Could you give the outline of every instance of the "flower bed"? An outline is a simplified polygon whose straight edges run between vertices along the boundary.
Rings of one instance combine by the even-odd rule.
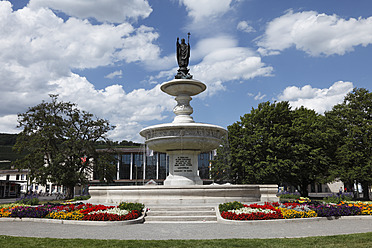
[[[311,203],[295,203],[291,202],[281,203],[268,203],[267,201],[264,205],[254,204],[246,205],[238,202],[222,203],[219,207],[222,218],[233,220],[254,220],[277,219],[307,218],[318,217],[344,216],[365,215],[372,215],[372,202],[342,202],[339,204],[326,204],[317,202]]]
[[[310,205],[310,209],[311,208],[317,213],[318,217],[345,216],[351,216],[360,214],[361,210],[359,207],[355,206],[350,206],[343,204],[339,205],[335,205],[324,204],[320,205]]]
[[[131,220],[140,217],[144,206],[143,204],[136,204],[137,208],[136,210],[128,209],[124,209],[123,204],[119,207],[111,206],[97,205],[78,203],[73,204],[64,204],[54,205],[48,204],[35,207],[27,206],[20,206],[15,204],[5,205],[0,208],[0,217],[37,218],[62,219],[67,220],[76,220],[99,221],[116,221]]]
[[[279,208],[282,214],[284,219],[299,218],[306,218],[317,217],[317,213],[311,209],[310,209],[308,205],[304,204],[294,203],[283,203],[279,205]]]
[[[221,216],[226,219],[237,220],[257,220],[278,219],[283,218],[283,217],[280,210],[273,205],[275,204],[269,203],[265,203],[264,205],[254,204],[247,205],[243,205],[243,208],[227,210],[228,211],[223,211],[221,212]]]
[[[349,206],[350,207],[359,207],[361,211],[360,214],[363,215],[372,215],[372,202],[368,202],[352,201],[344,201],[346,202],[342,202],[338,205],[344,205],[344,204]]]

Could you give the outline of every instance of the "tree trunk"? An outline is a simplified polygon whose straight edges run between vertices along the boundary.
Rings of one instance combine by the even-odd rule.
[[[309,192],[308,191],[308,185],[309,185],[308,183],[304,183],[304,184],[300,186],[300,192],[302,197],[308,197]]]
[[[66,199],[73,199],[74,197],[74,186],[69,186],[71,185],[67,186],[66,185],[67,191]]]
[[[362,182],[363,198],[363,199],[368,201],[370,200],[369,195],[369,184],[366,182]]]

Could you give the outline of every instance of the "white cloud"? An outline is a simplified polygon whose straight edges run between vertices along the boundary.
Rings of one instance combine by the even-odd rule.
[[[299,50],[304,51],[312,56],[316,56],[323,55],[328,56],[334,54],[342,55],[348,52],[353,51],[355,46],[366,46],[372,43],[372,17],[366,18],[351,18],[347,20],[335,15],[320,14],[314,11],[307,11],[295,13],[290,11],[284,15],[275,19],[268,24],[264,35],[258,41],[259,51],[263,54],[275,54],[288,48],[294,46]]]
[[[119,25],[104,24],[94,25],[88,21],[75,18],[70,18],[66,21],[56,16],[50,9],[25,7],[16,11],[12,10],[11,4],[7,1],[0,1],[0,73],[1,77],[0,88],[0,132],[20,132],[16,128],[16,113],[22,113],[27,111],[27,107],[37,105],[43,100],[48,100],[48,94],[53,93],[60,94],[61,100],[75,102],[82,108],[102,118],[109,119],[117,128],[111,134],[115,138],[120,139],[125,136],[128,140],[141,141],[138,132],[147,121],[161,120],[165,117],[162,113],[170,111],[175,104],[173,99],[160,91],[158,85],[149,90],[141,89],[125,92],[120,85],[113,85],[101,90],[96,90],[93,85],[84,78],[72,73],[72,69],[78,69],[95,68],[112,64],[118,61],[127,63],[136,62],[145,63],[156,60],[159,55],[159,47],[151,43],[157,39],[158,35],[153,28],[142,26],[135,28],[130,23],[123,23]]]
[[[123,73],[122,70],[117,70],[119,71],[115,71],[106,75],[105,78],[107,78],[112,79],[116,77],[121,78]]]
[[[198,60],[213,52],[228,48],[233,48],[238,46],[238,42],[237,40],[227,36],[214,36],[216,37],[207,38],[199,40],[195,47],[191,47],[192,49],[190,59],[193,61]]]
[[[240,21],[237,26],[237,29],[240,31],[248,33],[255,32],[255,29],[250,25],[249,25],[247,21]]]
[[[271,76],[273,69],[271,66],[267,66],[255,52],[247,48],[237,46],[237,41],[227,36],[217,36],[210,38],[201,40],[196,44],[196,48],[191,50],[193,61],[202,58],[200,62],[194,65],[189,66],[190,72],[194,77],[194,78],[203,81],[207,86],[207,91],[201,95],[212,95],[221,90],[225,90],[224,83],[234,80],[246,80],[261,76]],[[177,68],[172,69],[167,71],[163,71],[158,74],[157,78],[164,77],[170,78],[176,74]]]
[[[262,95],[260,91],[254,98],[256,100],[261,100],[266,97],[266,94],[264,94]]]
[[[219,1],[211,0],[179,0],[182,4],[186,6],[186,10],[188,11],[188,15],[193,18],[194,22],[199,22],[204,19],[206,18],[210,19],[211,18],[215,18],[222,15],[228,11],[230,10],[230,5],[232,1],[233,0],[217,0]]]
[[[313,88],[311,85],[306,85],[301,88],[294,86],[287,87],[278,97],[278,101],[289,101],[290,105],[294,108],[298,108],[302,106],[307,108],[312,109],[321,114],[332,109],[333,106],[342,102],[347,93],[351,92],[353,88],[353,83],[349,82],[338,81],[328,88],[321,89],[317,88]]]
[[[17,128],[17,119],[18,119],[17,115],[13,115],[15,114],[11,115],[0,116],[0,133],[17,133],[21,131],[18,129]]]
[[[100,117],[108,119],[112,125],[116,126],[115,130],[110,133],[110,138],[117,139],[124,139],[136,141],[142,141],[138,133],[143,128],[146,121],[161,120],[165,118],[163,111],[170,111],[176,103],[172,98],[165,94],[160,89],[160,84],[149,90],[141,89],[134,90],[128,93],[124,91],[121,85],[111,85],[102,90],[96,90],[92,84],[84,78],[72,73],[69,77],[65,77],[51,82],[48,84],[55,86],[54,94],[58,94],[63,101],[70,101],[78,104],[79,108],[83,109]]]
[[[136,20],[139,18],[147,18],[152,11],[152,9],[147,0],[124,0],[126,1],[118,0],[62,0],[31,0],[28,6],[34,9],[43,7],[45,8],[49,8],[61,11],[71,16],[77,17],[81,19],[93,17],[92,18],[102,22],[121,23],[130,19]]]
[[[191,70],[196,78],[204,82],[209,86],[208,90],[209,94],[213,94],[217,91],[224,89],[223,82],[242,79],[246,80],[261,76],[270,76],[273,70],[273,68],[264,64],[259,56],[256,55],[249,49],[241,47],[231,47],[233,48],[228,48],[216,50],[205,56],[203,60],[198,64],[194,66],[191,66]]]

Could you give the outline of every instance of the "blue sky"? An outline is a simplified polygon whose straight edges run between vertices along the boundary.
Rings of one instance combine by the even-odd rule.
[[[186,38],[190,31],[191,56],[189,66],[191,75],[207,85],[207,90],[192,100],[191,105],[194,109],[193,117],[196,122],[210,123],[226,127],[239,120],[240,116],[248,113],[261,102],[289,101],[293,108],[303,105],[322,114],[343,100],[344,96],[355,87],[371,90],[372,20],[371,14],[372,2],[368,0],[351,1],[347,0],[281,0],[152,0],[148,1],[140,0],[16,0],[0,2],[0,133],[17,133],[17,115],[47,99],[49,93],[58,94],[61,100],[74,102],[82,109],[109,120],[116,128],[108,134],[111,139],[144,142],[137,132],[150,125],[172,122],[174,116],[172,109],[176,103],[173,98],[160,91],[161,83],[171,80],[176,73],[175,44],[177,37]]]

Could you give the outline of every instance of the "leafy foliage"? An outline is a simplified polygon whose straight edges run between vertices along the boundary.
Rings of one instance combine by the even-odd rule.
[[[234,201],[235,202],[230,202],[224,203],[219,205],[219,211],[222,212],[230,210],[235,210],[243,207],[245,205],[240,202]]]
[[[228,143],[230,154],[225,147],[220,148],[217,152],[223,151],[220,157],[219,153],[217,159],[214,163],[215,166],[214,171],[225,171],[233,183],[261,183],[290,184],[298,188],[302,195],[307,196],[307,185],[314,182],[318,182],[322,180],[327,176],[330,159],[328,155],[328,145],[326,133],[322,124],[324,120],[315,111],[302,108],[291,110],[288,102],[282,102],[274,103],[266,102],[258,105],[257,109],[252,109],[250,113],[245,115],[237,122],[228,127],[229,134]],[[213,173],[213,178],[218,179],[217,173]],[[221,167],[231,164],[230,169]],[[228,164],[225,162],[228,158]]]
[[[31,205],[38,205],[39,203],[39,198],[36,196],[30,195],[28,195],[16,201],[16,203],[20,204]]]
[[[351,201],[353,198],[353,193],[351,192],[344,192],[341,194],[333,194],[328,196],[324,198],[323,199],[324,202],[331,203],[339,203],[343,201]]]
[[[16,168],[26,168],[30,170],[30,178],[35,180],[41,184],[45,184],[48,180],[58,185],[63,185],[67,187],[69,199],[73,197],[73,187],[77,184],[86,184],[88,180],[88,176],[92,171],[92,161],[98,157],[94,144],[99,140],[105,140],[104,134],[112,128],[107,120],[94,118],[92,114],[79,110],[75,104],[68,102],[60,102],[57,95],[51,95],[51,102],[43,102],[37,106],[29,108],[27,112],[18,115],[19,127],[24,129],[18,136],[14,149],[19,152],[27,152],[28,154],[22,159],[15,161]]]
[[[222,139],[222,143],[217,149],[217,155],[214,160],[211,161],[211,172],[210,170],[211,175],[215,182],[220,183],[224,183],[233,181],[231,170],[232,166],[231,161],[231,157],[230,148],[228,142],[228,138],[224,137],[223,141]]]
[[[144,204],[140,203],[123,202],[122,202],[117,206],[122,210],[129,210],[127,211],[132,212],[134,210],[138,211],[140,213],[142,212],[144,208]]]
[[[334,158],[336,162],[331,171],[334,177],[337,177],[347,184],[347,188],[351,188],[355,181],[361,183],[364,190],[364,195],[368,196],[368,187],[372,182],[372,93],[365,89],[355,89],[347,95],[342,103],[334,106],[333,109],[325,114],[330,127],[332,127],[336,134],[338,144],[334,154]]]
[[[280,199],[300,199],[300,195],[301,194],[297,193],[284,192],[278,195]]]

